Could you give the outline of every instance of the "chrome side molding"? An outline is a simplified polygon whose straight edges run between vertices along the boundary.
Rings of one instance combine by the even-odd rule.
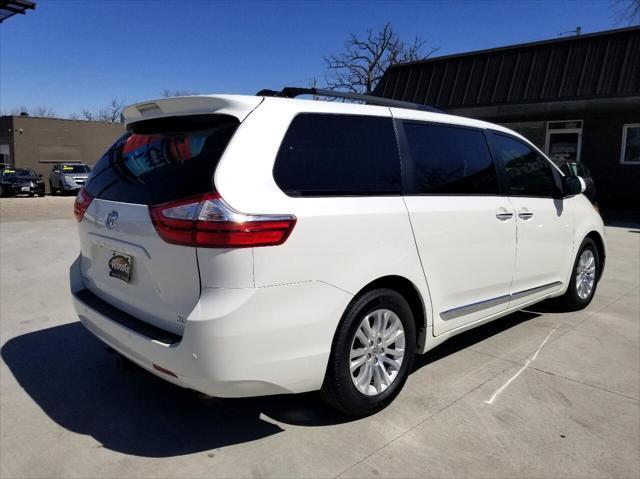
[[[554,282],[514,293],[467,305],[445,311],[440,313],[440,317],[444,320],[449,320],[453,319],[476,312],[487,309],[515,300],[547,290],[554,288],[563,284],[561,281]]]
[[[548,289],[551,289],[557,286],[561,286],[563,283],[559,281],[558,281],[521,291],[511,294],[511,298],[512,300],[521,298],[544,291]]]
[[[476,312],[506,303],[510,302],[510,295],[505,295],[498,297],[464,306],[453,309],[440,313],[441,318],[444,320],[448,320]]]

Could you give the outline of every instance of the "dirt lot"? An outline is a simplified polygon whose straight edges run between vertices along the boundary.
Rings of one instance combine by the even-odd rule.
[[[605,273],[592,304],[583,312],[560,314],[543,305],[513,315],[459,336],[419,358],[403,392],[388,409],[372,417],[352,422],[325,406],[315,394],[202,402],[190,393],[143,372],[117,370],[114,358],[77,322],[68,296],[68,268],[78,252],[76,225],[71,212],[73,198],[44,198],[0,199],[0,474],[3,478],[86,477],[482,477],[640,477],[640,230],[628,227],[608,228],[609,254]]]

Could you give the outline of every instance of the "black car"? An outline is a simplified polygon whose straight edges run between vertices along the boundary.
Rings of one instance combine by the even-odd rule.
[[[36,194],[42,198],[45,194],[45,186],[41,175],[30,169],[22,168],[5,168],[0,171],[0,196],[7,196],[25,194],[23,195],[35,196]]]
[[[587,166],[582,163],[568,160],[562,160],[554,162],[566,176],[580,176],[585,181],[586,189],[584,193],[593,204],[596,204],[596,196],[595,183]]]

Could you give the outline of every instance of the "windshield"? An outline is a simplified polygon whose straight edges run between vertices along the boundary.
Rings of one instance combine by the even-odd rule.
[[[6,169],[2,171],[2,176],[7,178],[17,176],[22,176],[20,177],[26,176],[33,177],[37,176],[33,170],[27,169]]]
[[[85,165],[73,164],[75,165],[63,165],[62,168],[62,173],[76,173],[74,174],[83,173],[90,173],[91,170],[89,166]]]

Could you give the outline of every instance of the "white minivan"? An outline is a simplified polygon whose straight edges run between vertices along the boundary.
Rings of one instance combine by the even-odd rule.
[[[389,100],[363,97],[369,104],[293,99],[284,90],[251,96],[213,95],[162,99],[128,106],[122,115],[128,131],[100,159],[74,204],[82,248],[69,273],[73,300],[79,319],[94,334],[121,355],[174,384],[219,397],[240,397],[320,390],[328,402],[351,416],[369,415],[389,405],[407,380],[415,354],[423,353],[456,334],[554,296],[569,310],[583,309],[591,301],[604,266],[606,251],[603,221],[582,192],[581,178],[565,176],[528,140],[501,126],[431,111]]]

